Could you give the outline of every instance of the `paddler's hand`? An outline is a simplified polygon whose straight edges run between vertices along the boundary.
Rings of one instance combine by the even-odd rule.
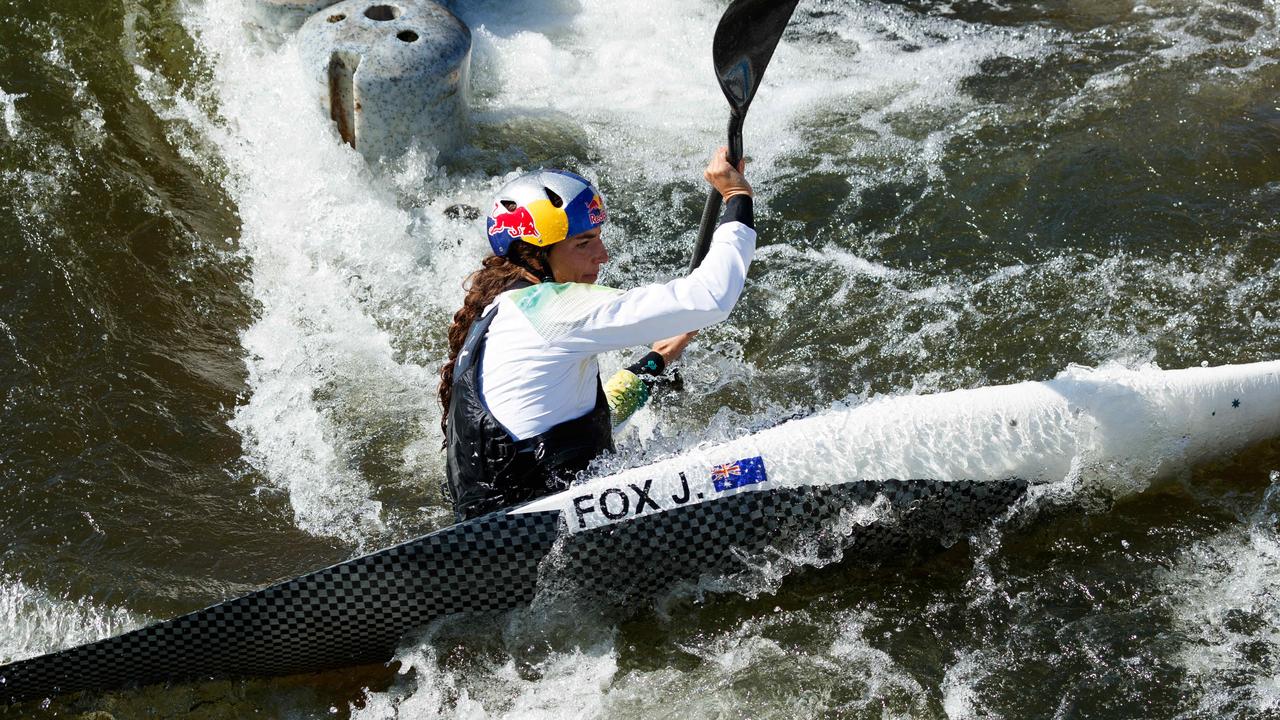
[[[716,152],[704,171],[704,177],[721,195],[726,202],[733,196],[742,194],[753,196],[753,190],[744,175],[745,169],[745,162],[740,160],[736,168],[728,163],[728,147],[721,146]]]
[[[656,342],[652,346],[652,350],[660,354],[663,358],[665,365],[669,366],[681,356],[683,352],[690,342],[696,335],[698,331],[693,331],[670,338]]]

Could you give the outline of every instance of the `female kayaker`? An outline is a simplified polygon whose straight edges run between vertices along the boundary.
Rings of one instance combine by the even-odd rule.
[[[613,448],[611,428],[644,403],[649,391],[641,376],[656,376],[683,351],[695,331],[725,319],[741,293],[755,247],[751,188],[741,166],[730,166],[725,148],[719,149],[703,174],[725,199],[725,209],[706,258],[686,277],[623,291],[594,284],[608,256],[600,231],[607,218],[602,198],[587,180],[567,171],[545,170],[528,173],[506,184],[497,194],[486,223],[493,253],[468,280],[464,305],[454,316],[449,332],[449,359],[441,371],[439,394],[443,409],[448,488],[460,521],[561,490],[598,455]],[[602,386],[596,356],[600,353],[654,342],[652,351]]]

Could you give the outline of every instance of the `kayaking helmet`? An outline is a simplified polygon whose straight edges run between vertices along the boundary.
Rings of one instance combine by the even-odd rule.
[[[506,257],[512,242],[520,240],[538,247],[546,247],[600,226],[606,221],[606,214],[602,197],[589,181],[574,173],[561,170],[539,170],[520,176],[499,189],[487,218],[487,234],[495,256]]]

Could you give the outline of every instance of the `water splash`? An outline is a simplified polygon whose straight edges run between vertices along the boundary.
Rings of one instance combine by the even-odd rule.
[[[249,289],[260,306],[259,319],[243,335],[251,391],[232,424],[244,436],[247,458],[272,487],[287,491],[299,528],[362,545],[387,533],[380,496],[401,485],[418,495],[437,496],[438,489],[420,481],[421,470],[439,472],[439,461],[424,440],[438,417],[432,403],[434,368],[426,365],[436,355],[442,309],[461,293],[437,286],[417,227],[458,232],[442,213],[403,210],[388,186],[352,151],[338,142],[312,96],[309,79],[293,46],[268,51],[243,46],[241,8],[233,3],[213,2],[191,19],[214,58],[214,81],[220,100],[219,117],[189,117],[216,147],[229,171],[225,184],[237,202],[242,222],[240,247],[254,264]],[[391,178],[392,186],[419,184],[435,172],[434,164],[405,162]],[[376,486],[368,471],[372,465],[387,468]],[[259,79],[268,72],[277,80],[264,86]],[[477,191],[463,189],[464,201]],[[457,197],[436,202],[455,204]]]
[[[73,600],[66,596],[52,595],[30,586],[11,576],[0,575],[0,665],[104,638],[142,626],[148,620],[120,608],[103,608],[93,603],[93,598]]]
[[[27,96],[25,93],[19,93],[11,94],[6,92],[0,87],[0,106],[3,110],[2,116],[5,128],[8,134],[11,138],[17,138],[20,131],[20,118],[17,110],[16,103]]]
[[[1271,486],[1246,524],[1195,544],[1185,552],[1168,574],[1169,595],[1174,621],[1184,640],[1177,657],[1197,695],[1195,707],[1186,716],[1229,716],[1248,711],[1273,713],[1280,710],[1280,608],[1275,601],[1280,589],[1280,472],[1271,472]]]

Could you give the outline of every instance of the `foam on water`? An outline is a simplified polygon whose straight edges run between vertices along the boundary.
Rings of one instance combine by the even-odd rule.
[[[929,708],[929,694],[911,674],[867,637],[872,618],[868,610],[825,612],[776,608],[724,629],[704,630],[663,623],[664,651],[674,656],[671,663],[655,665],[628,663],[611,640],[594,642],[589,635],[529,638],[507,628],[498,647],[488,647],[476,657],[460,648],[449,652],[449,642],[432,641],[400,656],[403,677],[391,691],[369,694],[361,708],[352,707],[355,720],[384,720],[423,717],[480,718],[608,718],[761,716],[816,717],[827,713],[856,714],[870,712],[885,718],[917,718]],[[801,680],[780,685],[772,681],[780,675]]]
[[[20,130],[20,117],[18,113],[16,105],[17,101],[27,97],[24,93],[8,94],[0,87],[0,106],[3,110],[3,116],[4,126],[10,138],[16,138]]]
[[[1184,640],[1178,658],[1198,696],[1192,716],[1227,717],[1248,709],[1270,713],[1280,712],[1280,607],[1275,600],[1280,594],[1280,472],[1272,472],[1272,484],[1254,515],[1244,525],[1192,545],[1169,572],[1167,578],[1174,620]]]
[[[974,687],[975,682],[986,674],[976,653],[966,654],[947,667],[941,686],[943,697],[943,708],[949,720],[966,720],[970,718],[988,718],[993,720],[999,716],[993,713],[987,713],[983,711],[981,700]]]
[[[49,49],[42,58],[50,65],[58,68],[67,83],[72,87],[72,99],[80,110],[81,123],[79,135],[86,145],[100,147],[106,138],[105,129],[106,123],[101,106],[91,92],[88,84],[68,61],[64,52],[62,39],[55,35]]]
[[[604,706],[607,689],[617,671],[616,653],[606,645],[548,653],[532,663],[519,666],[513,658],[470,664],[464,668],[450,669],[442,666],[435,647],[423,646],[399,656],[402,674],[412,674],[413,680],[390,692],[370,694],[363,708],[353,709],[352,720],[406,720],[425,717],[443,717],[473,720],[504,717],[519,718],[607,717]]]
[[[30,233],[31,239],[41,242],[64,231],[53,224],[54,209],[68,200],[66,187],[81,171],[82,160],[79,148],[57,137],[56,128],[46,132],[44,128],[26,123],[19,106],[30,100],[27,93],[9,93],[0,87],[0,123],[8,137],[24,154],[24,161],[0,171],[0,180],[5,186],[19,220],[30,227],[46,228],[39,232]],[[87,83],[79,76],[63,54],[63,40],[52,29],[48,38],[48,50],[42,54],[52,80],[68,87],[73,100],[80,109],[80,121],[67,123],[76,139],[92,146],[100,146],[104,138],[101,106],[88,89]],[[66,262],[60,258],[54,262]]]
[[[219,118],[190,118],[217,147],[230,172],[226,182],[242,219],[241,250],[253,259],[251,293],[261,308],[258,321],[243,334],[251,392],[232,424],[244,436],[248,459],[272,486],[288,492],[299,527],[314,533],[333,535],[358,544],[384,531],[383,510],[365,470],[372,453],[398,449],[407,470],[392,469],[393,481],[423,469],[415,456],[427,450],[420,440],[434,424],[434,369],[412,359],[420,356],[441,310],[459,300],[456,284],[440,285],[427,261],[426,239],[409,234],[413,226],[438,231],[429,241],[449,245],[460,229],[442,218],[443,205],[462,200],[475,205],[491,188],[458,188],[453,198],[435,198],[438,212],[415,215],[399,207],[391,187],[375,179],[356,152],[338,143],[335,132],[321,113],[295,47],[289,44],[273,51],[243,45],[241,7],[232,2],[211,2],[192,21],[213,56]],[[401,162],[401,184],[421,184],[432,168],[409,157]],[[434,496],[434,487],[417,490]]]
[[[501,2],[465,3],[457,10],[475,32],[475,85],[485,112],[509,118],[542,117],[562,122],[594,153],[604,154],[615,168],[627,167],[629,178],[669,179],[674,175],[688,177],[713,143],[711,114],[723,104],[717,88],[707,82],[710,38],[717,14],[716,6],[708,2],[686,3],[670,0],[642,5],[593,1],[574,3],[549,0],[512,6]]]
[[[1190,13],[1184,14],[1187,5],[1174,0],[1149,4],[1145,6],[1156,19],[1153,24],[1166,44],[1156,55],[1163,61],[1175,62],[1199,57],[1212,53],[1233,56],[1245,54],[1253,56],[1250,64],[1235,71],[1241,75],[1276,61],[1262,56],[1264,50],[1274,50],[1280,42],[1280,31],[1275,23],[1277,10],[1273,3],[1250,4],[1220,1],[1194,4]]]
[[[40,54],[47,80],[55,85],[50,89],[55,96],[67,91],[80,116],[66,123],[76,143],[74,153],[79,154],[82,147],[100,149],[106,137],[102,106],[87,82],[68,60],[64,50],[64,41],[57,28],[41,28],[41,32],[47,32],[48,49]],[[7,137],[7,142],[16,143],[35,164],[43,165],[44,157],[65,148],[59,146],[67,140],[54,128],[30,127],[19,106],[31,100],[28,93],[10,93],[0,86],[0,128]],[[75,163],[59,156],[47,165],[65,174],[70,172]],[[14,172],[11,168],[5,167],[5,173]]]
[[[50,594],[29,586],[16,578],[0,575],[0,664],[6,663],[96,640],[140,627],[147,620],[120,608],[109,609],[97,606],[91,600],[72,600],[66,597]]]

